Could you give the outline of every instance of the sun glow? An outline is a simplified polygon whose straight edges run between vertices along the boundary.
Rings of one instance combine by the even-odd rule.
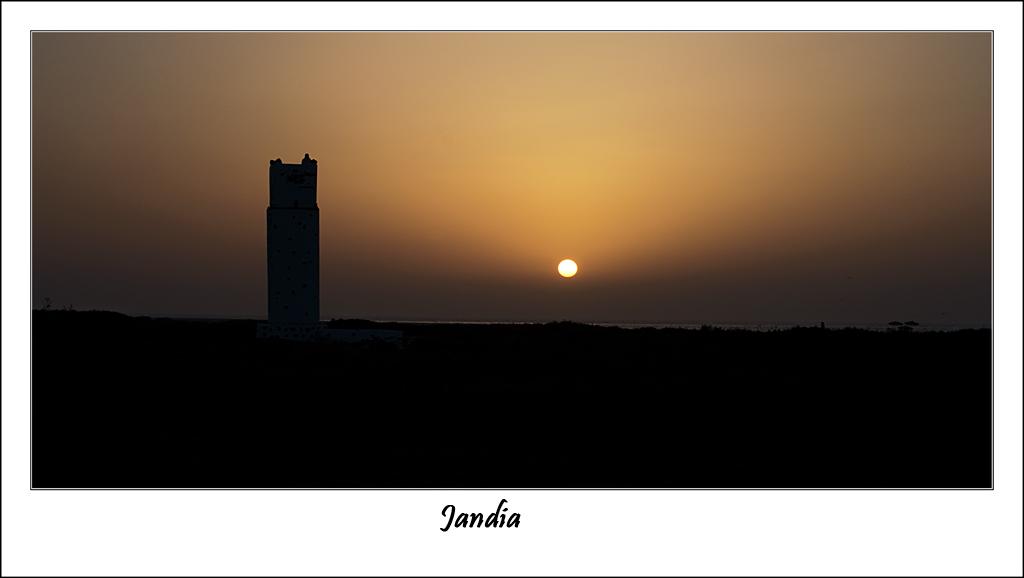
[[[576,262],[570,259],[564,259],[557,265],[558,273],[563,277],[570,278],[576,275],[578,268]]]

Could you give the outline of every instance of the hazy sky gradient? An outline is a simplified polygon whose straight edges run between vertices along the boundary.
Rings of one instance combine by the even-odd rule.
[[[318,160],[321,234],[321,311],[325,317],[436,319],[791,323],[795,322],[864,323],[914,319],[931,323],[990,324],[990,36],[986,34],[539,33],[39,34],[33,34],[33,301],[142,314],[265,317],[266,309],[265,215],[270,158],[297,163],[306,152]],[[565,256],[580,263],[579,276],[565,281],[554,269]]]

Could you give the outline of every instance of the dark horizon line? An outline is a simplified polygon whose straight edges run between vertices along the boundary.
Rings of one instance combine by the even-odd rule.
[[[343,316],[323,318],[319,321],[325,323],[335,321],[366,321],[376,323],[500,325],[520,325],[558,323],[566,322],[587,325],[618,327],[624,326],[641,327],[692,328],[705,326],[719,328],[763,328],[767,329],[816,328],[839,329],[880,329],[889,327],[892,322],[905,323],[909,321],[916,323],[919,331],[940,328],[951,330],[972,329],[992,329],[992,323],[949,323],[903,319],[884,321],[867,321],[861,322],[816,320],[757,322],[692,320],[686,321],[612,320],[583,320],[567,318],[499,319],[441,319],[428,317],[406,318],[372,315],[362,316]],[[112,313],[131,317],[193,321],[240,321],[267,322],[266,316],[235,315],[217,316],[206,314],[134,314],[112,309],[79,309],[59,307],[47,309],[33,306],[32,311],[54,311]]]

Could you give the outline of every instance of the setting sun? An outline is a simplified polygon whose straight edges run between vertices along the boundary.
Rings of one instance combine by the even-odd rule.
[[[576,262],[570,259],[564,259],[559,263],[557,268],[559,273],[562,277],[569,278],[575,276],[578,270]]]

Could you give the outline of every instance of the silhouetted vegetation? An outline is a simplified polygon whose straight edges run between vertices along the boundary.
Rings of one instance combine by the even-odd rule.
[[[124,316],[117,313],[43,310],[33,312],[33,482],[36,487],[982,487],[990,486],[990,331],[876,331],[805,328],[770,332],[599,327],[566,322],[514,325],[405,324],[351,320],[334,322],[335,327],[402,329],[404,343],[306,343],[255,340],[255,321],[193,321]]]

